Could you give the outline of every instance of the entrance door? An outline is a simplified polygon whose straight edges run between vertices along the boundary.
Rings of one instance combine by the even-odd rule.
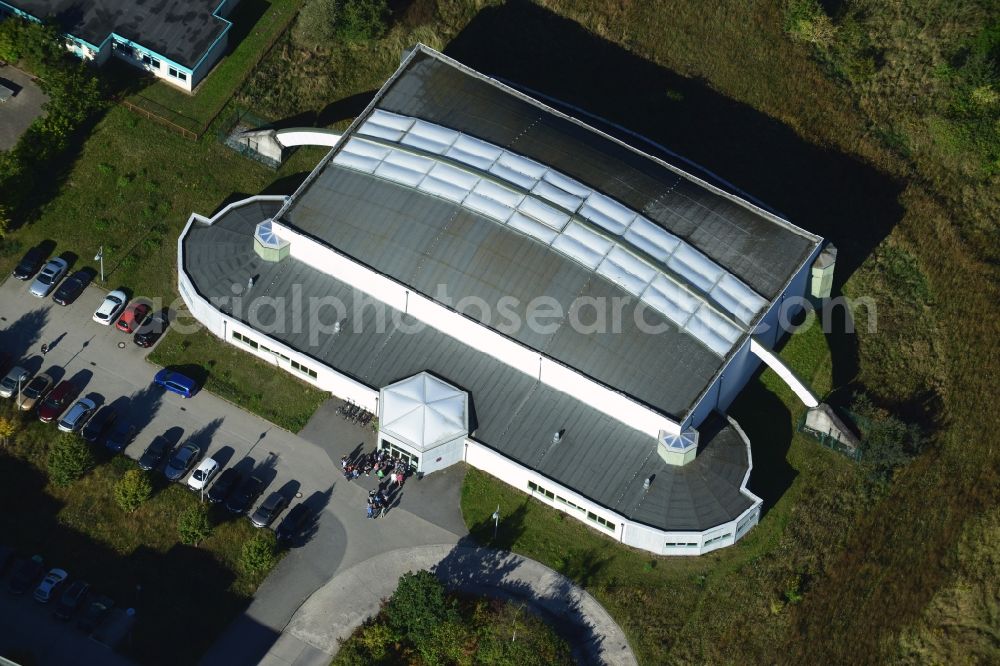
[[[381,442],[381,448],[390,452],[390,454],[400,459],[413,468],[419,470],[419,456],[399,447],[392,443],[383,439]]]

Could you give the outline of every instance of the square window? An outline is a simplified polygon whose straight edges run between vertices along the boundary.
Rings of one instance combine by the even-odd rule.
[[[185,73],[181,72],[179,72],[178,75],[177,75],[180,80],[185,81],[187,80],[187,76]]]

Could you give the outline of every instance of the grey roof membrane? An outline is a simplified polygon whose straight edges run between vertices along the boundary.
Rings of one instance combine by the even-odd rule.
[[[234,285],[243,289],[252,275],[258,278],[240,308],[231,301],[219,301],[222,310],[309,356],[376,389],[427,369],[470,394],[475,438],[490,447],[606,507],[643,524],[666,530],[701,531],[732,520],[753,504],[739,489],[748,466],[746,447],[740,435],[717,414],[702,424],[699,457],[684,467],[667,466],[655,452],[655,440],[540,382],[398,311],[382,306],[383,327],[376,307],[359,305],[372,300],[350,286],[290,257],[278,263],[264,262],[253,250],[252,234],[256,224],[278,212],[279,204],[254,202],[231,210],[212,225],[193,224],[184,240],[184,269],[201,295],[210,299],[232,299]],[[298,328],[292,325],[296,299],[289,297],[300,289],[305,303],[309,297],[333,297],[345,305],[339,334],[321,334],[311,317],[303,317]],[[277,306],[260,307],[253,318],[245,304],[260,296],[284,296]],[[329,312],[318,312],[317,319],[328,325],[342,316],[332,306]],[[565,437],[557,444],[552,444],[552,433],[565,428]],[[649,492],[642,491],[643,479],[654,476]]]
[[[639,315],[662,332],[648,334],[633,324],[639,302],[615,284],[536,241],[458,205],[379,178],[331,165],[320,172],[308,193],[300,199],[284,218],[298,229],[336,247],[340,251],[434,299],[446,292],[456,309],[545,354],[680,420],[723,364],[723,360],[652,308],[641,308]],[[528,306],[539,296],[552,297],[562,305],[562,318],[540,320],[543,326],[527,325]],[[597,315],[584,298],[607,304],[607,317],[600,317],[604,330],[573,325],[573,321],[592,325]],[[480,306],[456,307],[471,296],[488,304],[488,313]],[[621,304],[620,327],[616,328],[612,314],[616,298]],[[500,309],[501,298],[513,297],[517,301],[506,301],[506,312]],[[570,315],[574,301],[582,309]],[[543,325],[558,324],[548,331]]]
[[[532,239],[461,206],[388,181],[334,165],[328,159],[313,174],[283,214],[284,221],[391,278],[452,307],[467,297],[485,300],[492,310],[493,321],[484,321],[477,306],[460,311],[576,370],[682,422],[726,362],[650,307],[646,308],[614,283]],[[702,185],[641,154],[459,66],[435,52],[419,48],[409,62],[377,95],[372,107],[422,119],[481,138],[552,167],[640,212],[697,248],[772,302],[821,239],[764,215]],[[600,333],[572,326],[570,317],[564,316],[554,332],[540,332],[523,325],[515,329],[497,316],[497,302],[508,295],[519,303],[513,309],[523,324],[525,310],[535,297],[546,296],[559,301],[566,316],[582,297],[604,296],[624,302],[619,330]],[[643,319],[663,332],[651,335],[634,324],[637,306]],[[582,310],[578,321],[589,322],[593,312]],[[444,285],[451,302],[441,300],[439,286]]]
[[[764,215],[733,198],[716,193],[690,178],[575,121],[554,112],[528,98],[518,96],[491,79],[472,73],[433,51],[419,47],[401,75],[389,83],[375,103],[377,108],[421,119],[470,134],[550,166],[640,212],[700,250],[769,300],[774,298],[821,239]]]
[[[53,16],[65,32],[99,46],[112,32],[139,44],[183,66],[194,68],[216,40],[226,30],[228,23],[213,14],[220,4],[220,0],[95,0],[84,2],[77,0],[4,0],[8,4],[41,19]]]

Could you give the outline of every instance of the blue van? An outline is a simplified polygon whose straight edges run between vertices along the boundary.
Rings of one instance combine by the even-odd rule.
[[[190,398],[196,392],[197,388],[196,382],[192,379],[177,372],[171,371],[167,369],[162,369],[154,376],[154,383],[164,388],[185,398]]]

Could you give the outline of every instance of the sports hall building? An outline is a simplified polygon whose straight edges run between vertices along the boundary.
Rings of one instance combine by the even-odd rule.
[[[211,218],[193,214],[178,242],[180,292],[192,314],[217,336],[341,398],[355,401],[379,415],[378,443],[407,457],[424,475],[464,460],[630,546],[660,554],[695,555],[733,544],[757,523],[762,501],[746,488],[752,465],[748,439],[726,410],[779,339],[779,315],[787,298],[810,293],[810,273],[823,245],[821,237],[419,44],[291,197],[257,196],[231,204]]]

